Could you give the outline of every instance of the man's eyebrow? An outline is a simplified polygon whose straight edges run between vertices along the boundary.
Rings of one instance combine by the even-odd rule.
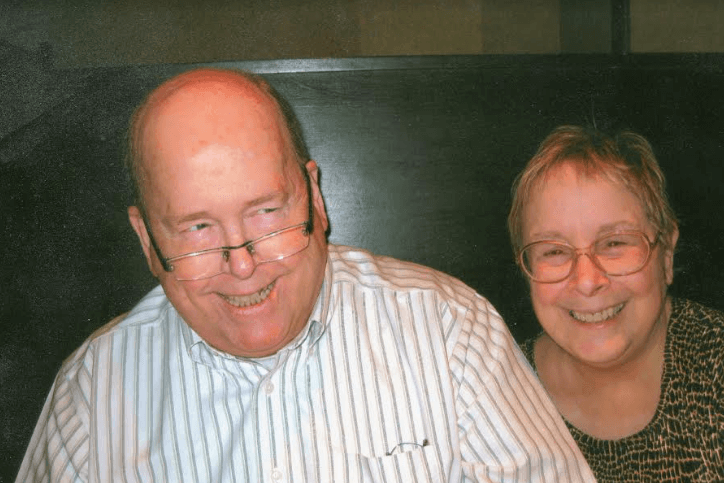
[[[166,220],[169,226],[173,226],[204,218],[212,218],[209,212],[203,210],[196,212],[190,213],[177,218],[170,218]]]
[[[273,201],[285,201],[289,199],[290,195],[282,190],[274,192],[259,196],[249,201],[244,204],[245,207],[251,208]]]
[[[281,191],[261,195],[248,201],[243,204],[239,211],[244,211],[274,201],[286,202],[290,198],[290,194]],[[169,218],[167,222],[169,226],[178,225],[200,219],[209,218],[214,218],[212,214],[205,210],[198,211],[183,215],[177,218]]]

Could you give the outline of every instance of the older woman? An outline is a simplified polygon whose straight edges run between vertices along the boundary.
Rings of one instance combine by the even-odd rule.
[[[693,302],[671,298],[666,292],[673,279],[673,258],[678,236],[677,222],[667,200],[664,177],[648,142],[638,134],[624,133],[612,138],[597,131],[566,125],[550,134],[515,182],[513,205],[508,219],[511,239],[520,267],[529,281],[531,303],[544,332],[522,347],[600,481],[724,481],[724,314]]]

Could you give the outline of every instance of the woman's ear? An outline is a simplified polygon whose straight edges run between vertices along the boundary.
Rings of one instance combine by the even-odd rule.
[[[678,241],[679,233],[678,227],[675,227],[670,236],[667,242],[664,255],[664,266],[666,281],[667,285],[671,285],[673,282],[674,269],[673,271],[674,256],[676,245]]]

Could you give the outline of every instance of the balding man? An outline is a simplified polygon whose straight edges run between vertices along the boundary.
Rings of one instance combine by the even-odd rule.
[[[62,365],[23,461],[18,481],[158,482],[290,482],[593,481],[591,473],[555,409],[520,354],[503,321],[485,299],[455,279],[424,267],[326,243],[328,223],[315,162],[309,159],[291,113],[263,80],[245,72],[203,69],[183,73],[155,89],[135,112],[131,125],[129,166],[137,189],[136,203],[128,212],[152,272],[161,282],[129,313],[96,332]]]

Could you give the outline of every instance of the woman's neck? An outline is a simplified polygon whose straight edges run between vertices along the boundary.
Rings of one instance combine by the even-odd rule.
[[[574,357],[559,346],[545,333],[534,345],[534,357],[540,378],[563,417],[580,430],[598,439],[619,439],[639,432],[650,422],[654,415],[660,399],[667,325],[670,311],[668,307],[663,311],[661,321],[655,325],[648,342],[639,352],[616,364],[604,367],[589,364]]]

